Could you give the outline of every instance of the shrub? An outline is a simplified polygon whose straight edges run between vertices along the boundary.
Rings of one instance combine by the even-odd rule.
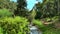
[[[54,16],[52,19],[52,20],[57,21],[59,21],[59,16]]]
[[[50,24],[46,26],[44,25],[43,24],[40,20],[33,20],[33,24],[37,26],[39,29],[40,27],[40,31],[41,30],[43,34],[60,34],[60,29],[56,29],[54,26],[54,24]],[[46,18],[47,21],[51,20],[49,19],[51,18]],[[53,19],[57,18],[58,17],[54,17]]]
[[[12,16],[12,15],[11,11],[10,13],[8,9],[0,9],[0,17],[2,17],[9,16],[7,17],[11,16]]]
[[[10,34],[27,34],[29,30],[28,26],[29,22],[27,22],[27,19],[22,17],[17,17],[19,16],[13,18],[11,17],[6,17],[0,20],[0,25],[3,30],[3,34],[7,33]]]
[[[40,27],[40,29],[44,27],[43,23],[41,21],[37,20],[33,20],[33,24],[35,24],[39,29]]]
[[[50,29],[54,27],[52,26],[54,25],[50,24],[46,26],[39,20],[33,20],[33,24],[35,24],[40,30],[45,31]]]

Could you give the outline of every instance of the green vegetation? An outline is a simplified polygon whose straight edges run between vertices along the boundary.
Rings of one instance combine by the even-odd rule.
[[[0,19],[0,27],[2,28],[3,34],[7,33],[10,34],[18,34],[16,33],[22,34],[26,34],[30,31],[29,30],[28,26],[29,22],[27,22],[27,19],[22,17],[16,16],[18,17],[11,18],[13,17],[6,17],[2,19]]]
[[[37,20],[33,20],[33,24],[37,26],[39,28],[40,28],[44,27],[43,23],[41,21]]]
[[[5,16],[10,17],[14,14],[7,9],[0,9],[0,18],[3,17],[7,17]]]
[[[59,34],[60,33],[60,29],[56,29],[52,28],[52,29],[47,30],[42,34]]]
[[[60,32],[60,28],[57,28],[53,25],[55,24],[50,24],[46,26],[47,25],[44,25],[41,21],[37,20],[34,20],[33,22],[35,26],[37,26],[43,33],[44,34],[59,34]]]
[[[43,32],[43,34],[60,34],[60,0],[43,0],[42,4],[41,2],[37,2],[33,8],[31,8],[33,9],[29,11],[27,8],[27,1],[25,0],[17,0],[17,2],[12,1],[8,0],[0,0],[0,34],[29,34],[30,32],[29,26],[28,25],[32,24],[32,26],[36,26],[37,28]]]

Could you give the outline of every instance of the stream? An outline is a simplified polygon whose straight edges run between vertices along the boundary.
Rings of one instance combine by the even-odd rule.
[[[40,29],[36,28],[38,27],[32,26],[30,28],[30,34],[42,34],[42,32],[38,30]]]

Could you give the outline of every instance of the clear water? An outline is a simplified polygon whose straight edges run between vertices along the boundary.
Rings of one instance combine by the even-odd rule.
[[[34,30],[30,32],[32,33],[30,34],[39,34],[39,32]]]
[[[42,32],[37,30],[39,29],[38,28],[34,26],[31,26],[30,31],[31,31],[30,34],[42,34]]]

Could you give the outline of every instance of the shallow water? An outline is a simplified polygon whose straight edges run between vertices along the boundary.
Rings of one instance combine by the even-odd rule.
[[[42,32],[37,30],[39,29],[38,28],[34,26],[31,26],[30,31],[31,31],[30,34],[42,34]]]

